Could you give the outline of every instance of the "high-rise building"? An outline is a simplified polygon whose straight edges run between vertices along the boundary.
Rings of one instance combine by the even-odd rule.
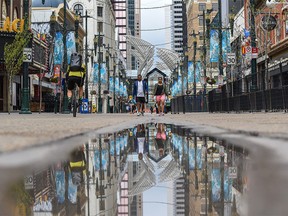
[[[141,1],[139,0],[116,0],[113,2],[114,6],[115,13],[116,19],[116,28],[118,28],[119,40],[119,47],[122,54],[126,60],[127,62],[127,69],[134,70],[137,68],[137,58],[136,60],[134,56],[131,56],[131,52],[128,50],[133,49],[133,47],[129,47],[126,40],[125,35],[130,35],[141,38],[141,11],[140,9],[141,5]]]
[[[182,1],[178,0],[173,0],[172,3],[173,3],[171,7],[171,22],[172,26],[171,30],[172,50],[176,51],[178,53],[182,54],[183,52],[183,23],[183,5]]]

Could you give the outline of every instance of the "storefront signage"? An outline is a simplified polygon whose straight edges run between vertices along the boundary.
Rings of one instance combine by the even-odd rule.
[[[276,28],[277,24],[277,21],[275,17],[270,15],[266,15],[262,17],[262,26],[265,30],[270,31],[271,31]]]
[[[18,33],[23,31],[24,27],[24,19],[16,19],[10,22],[10,18],[8,16],[4,22],[3,28],[0,28],[0,31],[7,32],[14,32]]]

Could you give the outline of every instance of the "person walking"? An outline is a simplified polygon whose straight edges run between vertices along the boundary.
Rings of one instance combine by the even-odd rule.
[[[138,74],[137,79],[138,80],[134,82],[133,89],[133,97],[136,98],[137,108],[137,115],[139,116],[142,114],[144,117],[145,105],[146,101],[145,97],[148,97],[148,86],[145,80],[142,80],[142,75],[140,74]]]
[[[168,96],[168,91],[166,86],[163,82],[163,78],[162,77],[158,77],[158,83],[155,84],[154,89],[154,96],[156,97],[156,101],[159,111],[159,116],[163,116],[164,115],[164,111],[166,96]]]

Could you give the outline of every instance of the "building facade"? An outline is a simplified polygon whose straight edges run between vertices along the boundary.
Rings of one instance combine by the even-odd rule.
[[[171,30],[171,34],[172,50],[178,53],[183,54],[183,11],[183,5],[182,1],[177,0],[173,0],[172,2],[171,11],[171,26],[172,26]]]

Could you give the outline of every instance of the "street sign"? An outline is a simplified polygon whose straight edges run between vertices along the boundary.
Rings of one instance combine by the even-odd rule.
[[[236,63],[236,54],[234,53],[227,53],[227,65],[235,65]]]
[[[32,48],[24,48],[23,51],[23,58],[24,56],[23,62],[28,62],[28,63],[32,62]]]
[[[25,175],[24,183],[25,189],[33,189],[33,175],[27,175],[26,177]]]
[[[268,15],[266,15],[262,17],[261,23],[263,28],[268,31],[271,31],[276,28],[277,24],[277,20],[274,16]]]
[[[252,57],[251,55],[252,59],[257,59],[258,57],[258,48],[256,47],[252,47]]]
[[[229,167],[228,177],[231,179],[236,179],[237,177],[237,167]]]

